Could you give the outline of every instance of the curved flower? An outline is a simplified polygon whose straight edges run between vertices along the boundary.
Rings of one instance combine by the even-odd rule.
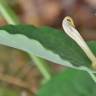
[[[75,28],[74,22],[73,21],[71,17],[67,16],[68,17],[65,17],[62,23],[63,28],[66,34],[74,40],[81,48],[85,53],[87,56],[92,62],[92,67],[96,69],[96,57],[95,56],[90,49],[82,37],[79,33]]]

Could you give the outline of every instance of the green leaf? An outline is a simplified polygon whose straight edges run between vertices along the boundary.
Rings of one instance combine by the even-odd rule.
[[[4,26],[0,28],[0,44],[6,45],[12,47],[19,49],[20,49],[27,52],[31,55],[33,55],[33,54],[40,57],[53,62],[64,65],[71,67],[76,66],[74,67],[83,66],[89,67],[91,66],[91,62],[87,57],[80,47],[68,36],[62,31],[54,29],[55,28],[45,27],[37,28],[33,26],[29,25],[16,25],[14,26],[10,25],[8,26]],[[94,40],[94,45],[92,48],[93,53],[96,48],[96,45]],[[92,44],[93,46],[93,42],[88,42],[89,48]],[[64,62],[67,61],[69,62]]]
[[[91,77],[90,79],[90,76],[87,72],[78,70],[68,69],[66,70],[60,74],[53,78],[46,84],[44,85],[46,86],[42,86],[44,87],[40,89],[37,96],[96,96],[96,82],[93,81]]]

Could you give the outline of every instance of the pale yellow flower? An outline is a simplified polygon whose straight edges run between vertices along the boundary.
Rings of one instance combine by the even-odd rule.
[[[84,40],[80,34],[76,29],[73,21],[71,17],[67,16],[68,17],[65,17],[62,23],[63,28],[66,34],[74,40],[81,48],[87,56],[92,62],[92,67],[96,69],[96,57],[95,56],[90,49],[87,44]]]

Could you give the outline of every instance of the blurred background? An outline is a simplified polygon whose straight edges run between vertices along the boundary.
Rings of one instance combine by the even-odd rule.
[[[83,37],[90,39],[95,39],[94,32],[93,32],[96,28],[96,0],[6,0],[7,3],[8,1],[9,6],[14,10],[19,17],[21,21],[22,22],[27,24],[31,24],[37,26],[37,27],[42,26],[49,26],[57,28],[61,28],[62,21],[65,16],[70,16],[74,19],[75,23],[75,24],[79,30],[81,30],[85,31],[84,34],[85,36]],[[2,17],[0,19],[0,25],[4,25],[6,23]],[[85,35],[88,34],[87,36]],[[91,29],[91,33],[90,31]]]
[[[86,40],[96,40],[96,0],[6,0],[6,1],[8,4],[13,10],[17,15],[22,23],[29,24],[31,24],[38,27],[43,26],[49,26],[62,30],[62,21],[65,16],[71,16],[74,20],[75,24],[77,28],[85,39]],[[16,96],[14,94],[20,93],[19,94],[18,96],[33,96],[35,95],[31,95],[36,93],[40,83],[39,83],[42,77],[39,72],[39,71],[34,65],[31,59],[28,55],[28,54],[12,48],[6,47],[1,45],[0,48],[0,79],[1,83],[0,83],[3,87],[0,90],[5,90],[5,88],[7,93],[8,90],[8,92],[9,93],[5,96],[11,96],[10,94],[13,96]],[[5,21],[1,14],[0,17],[0,26],[5,25],[7,24],[6,19]],[[52,65],[53,73],[53,74],[58,70],[57,65],[53,66]],[[13,95],[9,90],[11,87],[11,91],[15,89],[15,91],[13,91]],[[3,94],[5,93],[0,91],[0,95],[1,93]],[[30,91],[27,90],[31,89],[30,90]],[[7,80],[5,79],[8,78]]]

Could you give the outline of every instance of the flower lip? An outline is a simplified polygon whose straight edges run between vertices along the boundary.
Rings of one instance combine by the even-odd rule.
[[[74,22],[70,16],[66,16],[68,17],[65,17],[63,21],[64,21],[63,24],[65,21],[65,19],[68,23],[69,24],[74,27],[75,27]]]

